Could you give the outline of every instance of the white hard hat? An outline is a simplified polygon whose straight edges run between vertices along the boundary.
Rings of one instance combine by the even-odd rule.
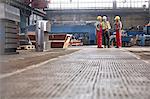
[[[103,16],[103,20],[107,20],[107,17],[105,16]]]

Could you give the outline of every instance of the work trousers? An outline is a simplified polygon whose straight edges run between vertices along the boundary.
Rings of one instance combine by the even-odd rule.
[[[106,47],[110,48],[110,35],[109,31],[107,31],[103,30],[103,35],[104,47],[108,46]]]
[[[118,48],[121,47],[122,47],[122,42],[121,35],[121,31],[117,30],[116,31],[116,44]]]
[[[97,46],[98,48],[102,48],[102,30],[98,31],[97,29],[96,33],[97,37]]]

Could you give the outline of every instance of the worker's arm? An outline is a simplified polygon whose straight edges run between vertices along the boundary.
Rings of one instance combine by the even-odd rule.
[[[100,30],[99,27],[99,22],[96,22],[95,24],[96,30],[100,31],[98,30]]]
[[[123,26],[121,21],[119,22],[120,30],[122,30]]]
[[[100,31],[98,30],[100,30],[98,26],[97,25],[96,30]]]
[[[110,22],[108,20],[107,22],[107,29],[110,30],[111,28]]]

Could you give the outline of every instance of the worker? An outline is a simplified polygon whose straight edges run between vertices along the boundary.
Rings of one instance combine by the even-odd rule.
[[[98,20],[96,24],[96,34],[97,42],[97,46],[98,48],[102,48],[102,17],[100,16],[98,16],[97,19]]]
[[[106,16],[103,16],[102,28],[103,34],[104,46],[106,49],[106,45],[109,49],[110,47],[110,32],[109,31],[111,28],[109,21],[108,21]]]
[[[121,16],[116,16],[115,18],[115,22],[114,26],[115,24],[116,37],[116,46],[117,48],[121,48],[122,46],[122,40],[121,36],[122,32],[122,23],[120,17]]]

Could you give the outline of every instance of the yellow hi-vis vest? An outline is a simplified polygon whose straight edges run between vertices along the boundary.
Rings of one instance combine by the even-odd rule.
[[[103,20],[102,25],[102,29],[104,30],[109,29],[107,30],[111,29],[111,27],[109,21],[104,22]]]

